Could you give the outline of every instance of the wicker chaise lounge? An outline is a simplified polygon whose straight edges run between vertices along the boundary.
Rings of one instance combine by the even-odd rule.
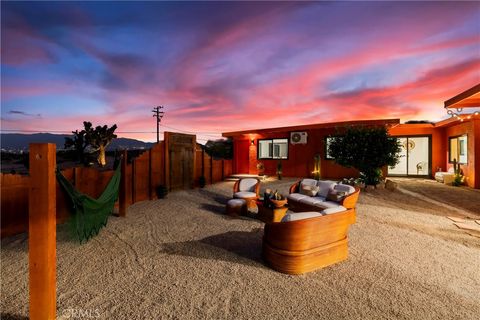
[[[312,211],[287,214],[281,222],[267,223],[264,230],[263,245],[263,259],[275,270],[289,274],[301,274],[313,271],[344,260],[348,258],[348,238],[347,234],[349,226],[355,222],[356,218],[355,206],[359,195],[359,189],[355,187],[355,191],[340,201],[341,212],[337,209],[316,207],[312,204],[298,203],[296,209],[307,209]],[[298,189],[292,186],[292,192]]]

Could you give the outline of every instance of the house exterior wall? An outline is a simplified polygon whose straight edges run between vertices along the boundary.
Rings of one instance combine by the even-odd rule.
[[[445,138],[445,133],[443,128],[437,128],[430,124],[401,124],[389,130],[390,135],[398,137],[407,136],[431,136],[431,164],[432,176],[439,169],[445,172],[447,168],[445,154],[447,150],[444,142]]]
[[[474,184],[474,188],[476,188],[480,189],[480,119],[473,120],[474,124],[474,142],[475,140],[474,149],[475,153],[474,172],[475,170],[474,179],[475,179]]]
[[[445,132],[444,145],[446,146],[445,157],[445,161],[447,169],[453,166],[453,164],[449,162],[449,149],[448,151],[449,138],[467,134],[468,138],[468,159],[466,165],[459,165],[465,177],[466,183],[469,187],[480,188],[480,155],[476,156],[475,152],[480,153],[480,148],[479,144],[480,136],[480,120],[476,119],[471,121],[461,123],[445,128]]]
[[[430,124],[399,124],[390,128],[389,133],[393,136],[431,136],[431,178],[437,170],[447,171],[452,164],[448,164],[448,138],[468,133],[468,164],[461,167],[466,177],[466,182],[469,187],[480,188],[480,149],[480,119],[473,119],[462,123],[437,126]],[[283,177],[313,177],[314,163],[314,155],[321,154],[320,176],[324,179],[338,179],[346,177],[358,177],[359,172],[352,168],[345,168],[325,158],[325,138],[345,128],[340,123],[338,127],[318,128],[294,131],[305,131],[308,135],[307,144],[289,144],[288,159],[282,160]],[[234,167],[235,173],[241,173],[258,174],[257,163],[262,162],[265,168],[264,173],[268,175],[276,175],[278,159],[257,159],[258,139],[290,138],[290,132],[288,128],[284,130],[276,128],[271,132],[253,133],[246,133],[233,137],[234,145]],[[384,168],[384,174],[388,173]],[[254,145],[250,144],[253,139]]]

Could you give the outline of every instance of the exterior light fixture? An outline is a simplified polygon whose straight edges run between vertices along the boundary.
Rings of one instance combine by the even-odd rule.
[[[255,145],[255,143],[254,139],[251,139],[250,144],[251,146]]]

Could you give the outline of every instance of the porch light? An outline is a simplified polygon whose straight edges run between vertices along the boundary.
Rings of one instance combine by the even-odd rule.
[[[254,139],[251,139],[251,145],[252,147],[255,143]]]

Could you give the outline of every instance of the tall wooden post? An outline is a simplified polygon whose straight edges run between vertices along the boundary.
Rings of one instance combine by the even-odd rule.
[[[30,181],[29,198],[29,283],[30,305],[30,319],[35,320],[55,319],[56,315],[56,179],[55,175],[56,159],[56,144],[34,143],[29,146]]]
[[[127,169],[127,165],[128,161],[127,156],[127,150],[123,150],[122,155],[121,164],[121,178],[119,194],[119,216],[121,217],[125,217],[126,215],[127,203],[127,172],[126,174]]]

